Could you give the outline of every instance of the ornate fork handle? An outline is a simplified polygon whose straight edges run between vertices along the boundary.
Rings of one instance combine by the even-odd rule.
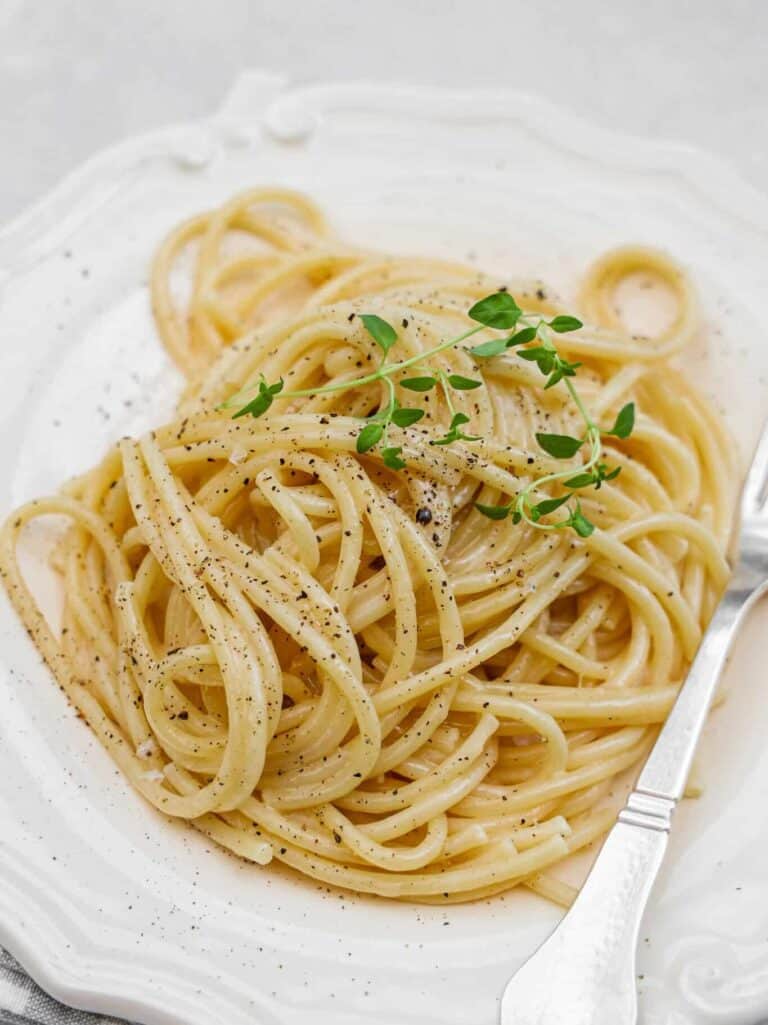
[[[633,791],[612,830],[576,902],[553,934],[509,982],[502,999],[500,1025],[634,1025],[637,1019],[635,954],[642,915],[666,850],[672,814],[684,790],[695,748],[731,644],[746,611],[768,586],[768,553],[760,546],[760,552],[744,552],[730,584],[713,617],[680,694]]]

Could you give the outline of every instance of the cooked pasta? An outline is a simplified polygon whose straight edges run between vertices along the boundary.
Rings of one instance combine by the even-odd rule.
[[[670,361],[699,329],[694,298],[686,276],[663,254],[634,247],[608,253],[587,272],[577,306],[587,325],[558,339],[559,351],[579,362],[579,388],[596,422],[608,423],[629,399],[638,411],[631,438],[606,437],[602,455],[622,474],[580,494],[581,506],[595,528],[588,536],[512,518],[489,520],[475,505],[499,507],[563,464],[538,446],[536,433],[578,431],[578,411],[564,386],[546,388],[535,366],[511,351],[483,363],[484,387],[421,396],[427,414],[416,424],[388,429],[407,466],[397,472],[356,445],[361,422],[389,401],[384,381],[318,394],[318,388],[355,379],[375,365],[378,353],[361,315],[376,315],[397,329],[397,352],[409,360],[472,327],[467,308],[502,284],[526,311],[552,318],[564,310],[541,281],[504,281],[448,261],[381,256],[340,242],[308,199],[277,189],[250,193],[181,225],[161,247],[154,265],[151,295],[160,338],[189,382],[174,421],[112,447],[97,466],[50,496],[14,511],[0,534],[1,575],[21,617],[63,689],[135,788],[162,813],[184,819],[239,856],[264,866],[274,858],[326,884],[406,900],[449,902],[485,897],[520,884],[566,904],[574,893],[551,868],[606,833],[614,818],[606,797],[621,774],[641,764],[671,706],[728,573],[724,555],[731,523],[734,471],[717,417]],[[17,546],[27,523],[53,513],[71,524],[52,557],[65,598],[61,631],[48,625],[18,566]],[[678,304],[672,322],[655,338],[632,335],[616,310],[615,289],[635,271],[663,280]],[[262,375],[308,395],[274,402],[265,416],[235,418],[224,403]],[[472,376],[478,358],[456,345],[428,358],[427,372]],[[435,445],[457,411],[465,415],[473,439]],[[541,484],[540,498],[558,494],[559,483]],[[403,404],[402,374],[392,382]],[[478,341],[499,336],[482,327]]]

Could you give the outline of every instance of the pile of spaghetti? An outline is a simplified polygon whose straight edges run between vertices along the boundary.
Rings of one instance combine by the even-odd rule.
[[[500,506],[561,462],[541,452],[536,432],[570,433],[579,419],[566,387],[546,388],[536,368],[512,350],[483,365],[484,387],[454,395],[474,439],[436,446],[452,418],[439,391],[424,397],[426,416],[417,424],[389,431],[408,465],[397,471],[355,446],[361,423],[387,401],[383,382],[275,402],[263,417],[234,417],[224,402],[263,378],[307,391],[360,376],[377,362],[376,346],[360,315],[373,313],[397,328],[399,358],[408,358],[472,327],[466,310],[502,284],[525,310],[551,317],[563,310],[541,281],[501,281],[449,262],[382,256],[341,244],[306,198],[279,190],[261,190],[182,224],[160,248],[153,272],[153,303],[159,335],[189,382],[175,419],[136,440],[121,440],[92,471],[12,514],[1,535],[2,577],[12,600],[63,689],[136,789],[161,812],[185,819],[232,852],[263,865],[274,858],[324,883],[394,898],[451,902],[487,896],[520,884],[567,904],[574,891],[549,870],[605,833],[614,818],[605,801],[620,774],[642,762],[668,712],[728,573],[723,554],[731,522],[733,469],[718,419],[669,361],[698,329],[690,287],[682,273],[661,254],[629,248],[605,255],[587,274],[577,308],[587,326],[561,339],[560,349],[579,363],[579,387],[596,421],[608,423],[629,399],[638,411],[631,438],[608,438],[602,455],[621,475],[579,495],[594,530],[590,536],[482,515],[475,503]],[[29,520],[51,514],[67,516],[70,526],[52,558],[65,592],[63,627],[52,631],[16,563],[19,538]],[[630,335],[613,305],[616,286],[635,271],[661,279],[677,300],[677,315],[656,338]],[[478,367],[466,348],[454,347],[431,358],[427,370],[471,375]],[[178,284],[184,262],[193,269],[183,302]]]

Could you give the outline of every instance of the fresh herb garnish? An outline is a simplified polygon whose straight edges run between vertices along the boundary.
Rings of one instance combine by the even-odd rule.
[[[396,471],[405,468],[406,462],[401,458],[402,446],[386,447],[382,449],[381,454],[384,465],[391,469]]]
[[[597,463],[595,467],[589,472],[581,473],[564,481],[564,486],[573,489],[577,489],[585,487],[594,486],[596,490],[599,490],[603,482],[615,479],[621,471],[621,467],[616,467],[611,472],[605,463]]]
[[[565,316],[561,315],[548,322],[548,326],[557,333],[564,333],[578,330],[583,327],[582,322],[576,318],[571,316]]]
[[[368,332],[386,354],[397,341],[397,334],[393,327],[379,316],[370,314],[362,314],[360,318]]]
[[[505,352],[507,345],[507,340],[503,339],[494,339],[474,347],[469,350],[472,355],[477,357],[486,358],[497,356]]]
[[[560,459],[572,458],[584,443],[583,439],[576,438],[566,435],[555,434],[537,433],[536,439],[540,447],[548,454],[555,458]]]
[[[628,403],[619,412],[612,428],[602,433],[613,435],[619,438],[624,439],[629,436],[634,428],[635,414],[635,408],[634,403]]]
[[[358,453],[365,453],[371,449],[380,441],[384,434],[385,426],[382,422],[374,422],[366,425],[359,433],[356,442],[356,449]]]
[[[483,382],[478,380],[470,379],[458,374],[451,374],[447,376],[447,380],[451,387],[458,390],[472,390],[483,386]]]
[[[514,327],[523,314],[522,310],[511,295],[506,292],[498,292],[481,300],[472,306],[468,312],[468,316],[472,319],[487,327],[498,329],[509,329]]]
[[[567,521],[565,521],[565,525],[573,528],[579,536],[586,538],[594,532],[595,526],[583,515],[580,504],[577,500],[575,510],[572,511]]]
[[[534,364],[546,379],[542,388],[549,389],[563,382],[585,425],[580,436],[537,432],[536,441],[546,454],[558,460],[572,459],[583,447],[590,453],[583,465],[550,473],[527,484],[509,504],[491,505],[475,502],[475,508],[487,518],[500,521],[507,518],[546,530],[572,528],[579,536],[587,538],[595,529],[573,492],[587,488],[600,489],[603,484],[616,478],[622,469],[601,462],[603,434],[626,440],[634,429],[635,407],[631,401],[620,410],[611,429],[601,429],[592,419],[572,381],[581,363],[569,361],[558,352],[553,336],[579,330],[583,323],[574,316],[558,315],[548,321],[537,315],[526,315],[511,295],[501,290],[475,303],[467,314],[478,325],[421,353],[399,362],[388,362],[389,354],[398,341],[397,331],[391,324],[376,314],[360,314],[361,323],[384,355],[379,366],[367,375],[314,388],[285,392],[282,380],[270,385],[262,376],[256,386],[256,395],[234,413],[234,417],[265,415],[276,397],[291,399],[348,390],[381,381],[386,385],[389,398],[386,406],[365,419],[356,439],[357,452],[364,455],[377,447],[384,466],[396,472],[406,467],[402,446],[387,444],[390,424],[405,430],[425,417],[425,409],[401,406],[396,397],[396,384],[408,391],[422,393],[441,388],[451,418],[447,432],[429,442],[436,446],[447,446],[457,442],[473,443],[481,437],[463,431],[471,417],[453,407],[452,391],[472,391],[485,385],[481,373],[478,379],[424,365],[431,357],[457,346],[485,328],[501,331],[515,330],[510,336],[490,339],[466,350],[480,361],[500,356],[514,348],[521,359]],[[557,484],[566,490],[562,495],[536,500],[534,496],[543,485]],[[232,397],[219,408],[230,408],[240,403],[253,387]],[[563,506],[568,515],[553,523],[540,522]],[[398,378],[401,372],[414,367],[419,376]]]
[[[475,503],[475,508],[488,518],[494,520],[502,520],[507,518],[513,510],[513,504],[499,506],[487,505],[480,503]]]
[[[556,498],[544,500],[529,508],[531,517],[534,521],[538,521],[541,517],[554,511],[570,500],[570,495],[566,495]]]
[[[263,377],[262,377],[258,385],[258,393],[255,398],[233,415],[233,419],[250,414],[252,417],[258,417],[264,414],[271,406],[275,395],[279,394],[283,389],[283,379],[269,386]]]
[[[532,326],[522,329],[505,340],[505,347],[509,348],[528,343],[534,340],[537,334],[537,328]]]
[[[392,413],[391,420],[397,427],[406,428],[421,420],[425,414],[424,410],[413,408],[397,408]]]
[[[466,415],[460,412],[456,412],[453,416],[448,431],[440,438],[432,440],[429,444],[442,446],[447,445],[459,440],[468,441],[475,441],[480,440],[479,436],[467,435],[460,429],[463,425],[470,422],[470,418]]]
[[[425,392],[430,390],[436,386],[437,382],[436,378],[428,375],[419,377],[404,379],[399,382],[400,386],[416,392]]]

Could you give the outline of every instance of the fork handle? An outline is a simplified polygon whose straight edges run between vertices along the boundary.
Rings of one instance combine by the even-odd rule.
[[[509,982],[502,1000],[500,1025],[634,1025],[637,1015],[635,972],[637,938],[644,911],[666,849],[673,811],[685,787],[693,755],[732,640],[745,612],[764,587],[737,570],[715,613],[673,709],[633,790],[575,903],[554,933]]]
[[[642,915],[668,843],[668,829],[648,829],[619,820],[607,837],[598,859],[577,900],[555,932],[509,982],[502,1000],[500,1025],[633,1025],[638,1015],[635,976],[635,953]]]

